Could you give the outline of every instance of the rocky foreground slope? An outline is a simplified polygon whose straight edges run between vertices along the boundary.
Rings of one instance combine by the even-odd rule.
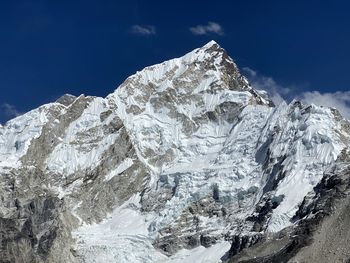
[[[252,88],[232,60],[218,44],[213,41],[179,58],[146,68],[130,77],[106,98],[66,95],[56,101],[29,112],[10,121],[0,128],[0,262],[260,262],[341,262],[350,258],[349,252],[346,248],[350,237],[348,192],[350,167],[349,152],[350,124],[336,110],[294,101],[275,106],[264,92]]]

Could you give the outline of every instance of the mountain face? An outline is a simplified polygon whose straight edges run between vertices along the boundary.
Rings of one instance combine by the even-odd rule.
[[[304,104],[298,101],[273,105],[266,92],[255,90],[241,74],[233,61],[217,43],[212,42],[181,57],[146,68],[130,77],[106,98],[65,95],[55,102],[39,107],[0,126],[0,262],[294,262],[336,262],[350,258],[350,252],[343,248],[350,239],[350,231],[346,223],[350,222],[348,193],[350,169],[350,124],[334,109]]]

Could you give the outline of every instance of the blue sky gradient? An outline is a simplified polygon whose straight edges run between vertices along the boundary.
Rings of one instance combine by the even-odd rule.
[[[20,113],[56,99],[64,93],[104,96],[113,91],[125,78],[146,66],[179,56],[213,39],[225,48],[240,68],[248,68],[263,78],[272,80],[277,88],[288,90],[289,97],[317,91],[321,94],[348,94],[350,83],[348,64],[350,60],[350,2],[337,0],[329,1],[263,1],[257,0],[233,1],[132,1],[11,1],[5,0],[0,2],[0,124]]]

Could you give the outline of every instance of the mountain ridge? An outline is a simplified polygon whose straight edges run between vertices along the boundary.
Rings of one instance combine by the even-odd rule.
[[[0,208],[0,213],[6,240],[0,252],[6,262],[21,261],[17,255],[26,255],[34,262],[190,262],[195,257],[217,262],[240,254],[242,250],[260,243],[266,235],[297,227],[296,215],[307,196],[317,195],[314,189],[321,183],[325,173],[336,164],[337,158],[347,151],[350,135],[350,124],[335,110],[294,101],[275,106],[263,92],[256,91],[239,71],[237,65],[216,42],[212,42],[181,57],[148,67],[127,78],[117,89],[105,98],[66,95],[54,103],[44,105],[10,121],[0,128],[0,168],[1,198],[6,201]]]

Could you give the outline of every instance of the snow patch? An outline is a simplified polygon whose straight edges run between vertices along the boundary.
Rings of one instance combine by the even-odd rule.
[[[104,181],[108,181],[112,179],[114,177],[122,173],[134,164],[133,160],[131,158],[127,158],[121,162],[116,168],[116,169],[110,171],[105,177]]]

